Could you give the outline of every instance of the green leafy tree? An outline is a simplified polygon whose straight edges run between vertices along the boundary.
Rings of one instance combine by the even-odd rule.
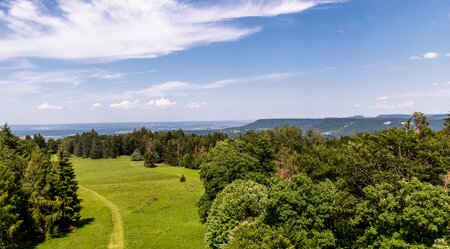
[[[295,248],[334,248],[338,246],[339,233],[335,232],[346,225],[340,225],[346,220],[347,214],[346,206],[354,206],[349,202],[344,202],[346,195],[340,192],[332,182],[328,181],[318,183],[314,183],[310,178],[304,175],[297,175],[290,181],[280,181],[271,188],[269,192],[267,205],[263,217],[264,223],[271,227],[283,229],[285,235],[291,242]]]
[[[217,194],[225,188],[230,183],[237,179],[243,179],[252,178],[251,172],[257,172],[258,168],[258,160],[246,153],[240,152],[229,140],[224,142],[220,142],[207,154],[206,162],[201,165],[200,170],[200,177],[203,182],[205,190],[198,203],[200,219],[205,222],[210,207]]]
[[[227,243],[230,232],[240,223],[248,219],[255,218],[259,216],[265,208],[265,204],[267,200],[267,187],[250,180],[237,180],[227,186],[223,191],[219,193],[212,205],[207,219],[206,226],[205,242],[208,248],[218,248],[222,245]]]
[[[359,235],[356,241],[357,248],[428,248],[432,246],[436,240],[449,235],[450,229],[450,197],[447,189],[429,184],[420,182],[417,178],[413,178],[410,182],[402,181],[398,187],[387,183],[379,184],[365,188],[364,191],[367,199],[356,206],[356,214],[352,221],[353,226],[355,230],[359,231]]]
[[[228,237],[228,243],[220,247],[222,249],[239,249],[243,248],[250,249],[294,249],[290,241],[283,235],[283,231],[279,229],[274,229],[267,225],[257,221],[245,221],[241,223],[231,231]]]

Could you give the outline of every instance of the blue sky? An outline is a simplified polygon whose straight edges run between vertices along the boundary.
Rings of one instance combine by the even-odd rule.
[[[345,0],[224,0],[220,1],[148,0],[44,0],[38,1],[8,0],[0,2],[0,121],[14,124],[155,121],[222,120],[270,118],[296,118],[362,115],[371,116],[390,113],[411,113],[416,110],[428,113],[446,113],[450,111],[450,2],[446,0]]]

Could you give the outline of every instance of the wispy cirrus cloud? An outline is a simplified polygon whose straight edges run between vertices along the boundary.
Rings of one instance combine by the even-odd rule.
[[[19,70],[31,69],[35,69],[37,67],[29,61],[25,59],[15,59],[17,60],[12,60],[5,63],[1,63],[0,66],[0,71]]]
[[[405,100],[405,101],[398,103],[385,103],[387,102],[380,103],[374,106],[374,108],[379,109],[400,109],[412,107],[414,106],[415,102],[411,100]]]
[[[91,80],[119,80],[131,75],[153,73],[155,70],[144,71],[140,72],[130,72],[126,73],[109,71],[97,68],[88,68],[90,69],[72,70],[50,71],[14,71],[2,79],[0,79],[0,95],[30,93],[39,93],[45,84],[66,84],[74,87],[84,82]],[[22,65],[26,66],[26,63]]]
[[[230,21],[247,17],[266,17],[292,13],[297,13],[321,4],[342,2],[342,0],[235,0],[194,2],[196,1],[168,0],[149,1],[145,0],[94,0],[90,1],[80,0],[55,0],[55,6],[50,10],[38,1],[12,0],[3,4],[4,8],[0,10],[0,23],[7,27],[6,35],[0,38],[0,58],[10,58],[31,57],[65,59],[89,59],[111,61],[132,58],[150,58],[164,55],[205,44],[234,41],[259,31],[260,27],[244,27]]]
[[[185,104],[185,106],[186,108],[197,109],[202,107],[206,105],[206,103],[202,102],[192,102]]]
[[[177,102],[169,100],[170,99],[165,98],[161,98],[159,99],[152,99],[148,102],[144,104],[142,104],[140,100],[131,101],[127,100],[124,100],[118,103],[114,103],[109,106],[113,109],[127,110],[141,108],[145,109],[149,109],[158,108],[163,109],[177,105]]]
[[[170,81],[159,84],[152,85],[152,86],[147,88],[135,91],[129,91],[124,94],[130,96],[158,97],[164,97],[172,93],[178,93],[186,91],[200,90],[217,89],[225,87],[230,85],[237,84],[245,83],[266,81],[273,80],[280,80],[292,77],[296,75],[292,73],[277,73],[273,74],[269,74],[247,77],[242,77],[226,79],[221,80],[210,83],[204,84],[196,84],[187,82],[179,81]]]

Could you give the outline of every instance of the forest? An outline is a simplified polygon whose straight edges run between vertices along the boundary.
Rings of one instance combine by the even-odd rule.
[[[238,140],[226,140],[217,144],[208,154],[200,169],[200,174],[205,190],[198,204],[200,217],[206,225],[205,244],[209,248],[449,248],[450,228],[450,196],[447,188],[450,165],[450,116],[445,119],[445,128],[437,133],[429,128],[425,115],[417,111],[403,128],[394,128],[374,133],[360,133],[353,136],[336,139],[324,139],[321,134],[313,131],[304,132],[294,127],[283,127],[259,133],[249,133]]]
[[[372,133],[358,133],[352,136],[333,138],[324,137],[321,132],[286,126],[260,132],[248,132],[240,138],[230,138],[220,133],[205,135],[186,134],[182,130],[167,132],[152,132],[144,128],[130,133],[117,135],[100,135],[93,131],[58,140],[46,140],[40,135],[28,136],[23,139],[14,136],[5,124],[0,135],[0,215],[2,222],[0,226],[1,248],[16,248],[22,241],[48,238],[70,230],[79,220],[80,202],[76,194],[77,183],[67,155],[88,158],[112,158],[123,155],[131,155],[131,160],[144,161],[146,167],[156,167],[162,162],[175,166],[198,169],[204,190],[197,203],[199,218],[206,228],[205,245],[209,248],[450,248],[450,197],[448,189],[450,166],[450,114],[445,120],[445,127],[440,131],[432,131],[424,113],[416,112],[403,128],[394,128]]]
[[[48,149],[42,149],[30,140],[20,139],[12,133],[9,127],[5,125],[0,132],[0,248],[22,248],[29,241],[41,241],[73,230],[78,224],[81,209],[80,200],[77,194],[78,186],[73,169],[66,151],[60,148],[52,155]]]

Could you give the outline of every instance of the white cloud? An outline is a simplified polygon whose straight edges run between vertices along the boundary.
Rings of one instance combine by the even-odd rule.
[[[176,105],[178,103],[170,101],[169,99],[162,98],[160,99],[155,100],[155,104],[154,102],[155,107],[164,108],[165,108]]]
[[[407,100],[401,103],[394,104],[382,103],[375,105],[374,108],[379,109],[397,109],[406,108],[414,106],[414,101],[410,100]]]
[[[362,106],[360,104],[356,104],[355,103],[354,107],[358,108]]]
[[[450,57],[450,53],[445,53],[446,58],[447,57]]]
[[[187,108],[194,108],[192,109],[200,108],[206,105],[206,103],[202,102],[190,102],[192,103],[188,103],[184,106]]]
[[[410,59],[413,60],[419,60],[422,58],[418,56],[410,56]]]
[[[269,74],[249,77],[233,78],[216,81],[211,83],[203,84],[195,84],[186,82],[178,81],[170,81],[159,84],[157,84],[145,89],[136,91],[129,91],[125,93],[126,95],[133,96],[137,95],[147,97],[164,97],[171,93],[179,93],[184,91],[201,90],[216,89],[225,87],[229,85],[241,83],[260,81],[277,80],[288,78],[293,76],[295,74],[287,73],[278,73],[274,74]]]
[[[234,41],[259,31],[260,27],[242,27],[229,21],[247,17],[266,17],[300,12],[320,4],[343,2],[339,0],[275,0],[271,1],[249,0],[207,1],[200,3],[193,1],[171,0],[159,0],[155,1],[141,0],[126,1],[122,0],[96,0],[92,1],[78,0],[56,0],[54,9],[60,10],[57,14],[47,10],[39,1],[11,0],[0,11],[0,21],[9,28],[10,33],[0,39],[0,58],[38,57],[42,58],[116,60],[131,58],[150,58],[168,54],[204,44],[219,42]]]
[[[424,54],[423,57],[425,59],[434,59],[438,57],[438,54],[434,52],[428,52]]]
[[[42,104],[38,106],[37,105],[37,109],[42,110],[59,110],[64,108],[62,106],[58,106],[47,104],[49,103],[44,103]]]
[[[91,106],[90,110],[93,111],[98,108],[102,107],[103,106],[99,103],[95,103]]]
[[[174,106],[178,103],[173,101],[172,101],[166,98],[162,98],[158,99],[154,99],[150,100],[147,104],[142,106],[142,108],[150,109],[153,108],[166,108]]]
[[[381,96],[376,99],[380,101],[386,100],[390,99],[386,96]]]
[[[139,102],[141,101],[137,100],[136,100],[133,102],[127,101],[129,100],[125,100],[119,103],[114,103],[110,105],[111,108],[116,109],[120,109],[125,110],[137,108],[140,106]]]

